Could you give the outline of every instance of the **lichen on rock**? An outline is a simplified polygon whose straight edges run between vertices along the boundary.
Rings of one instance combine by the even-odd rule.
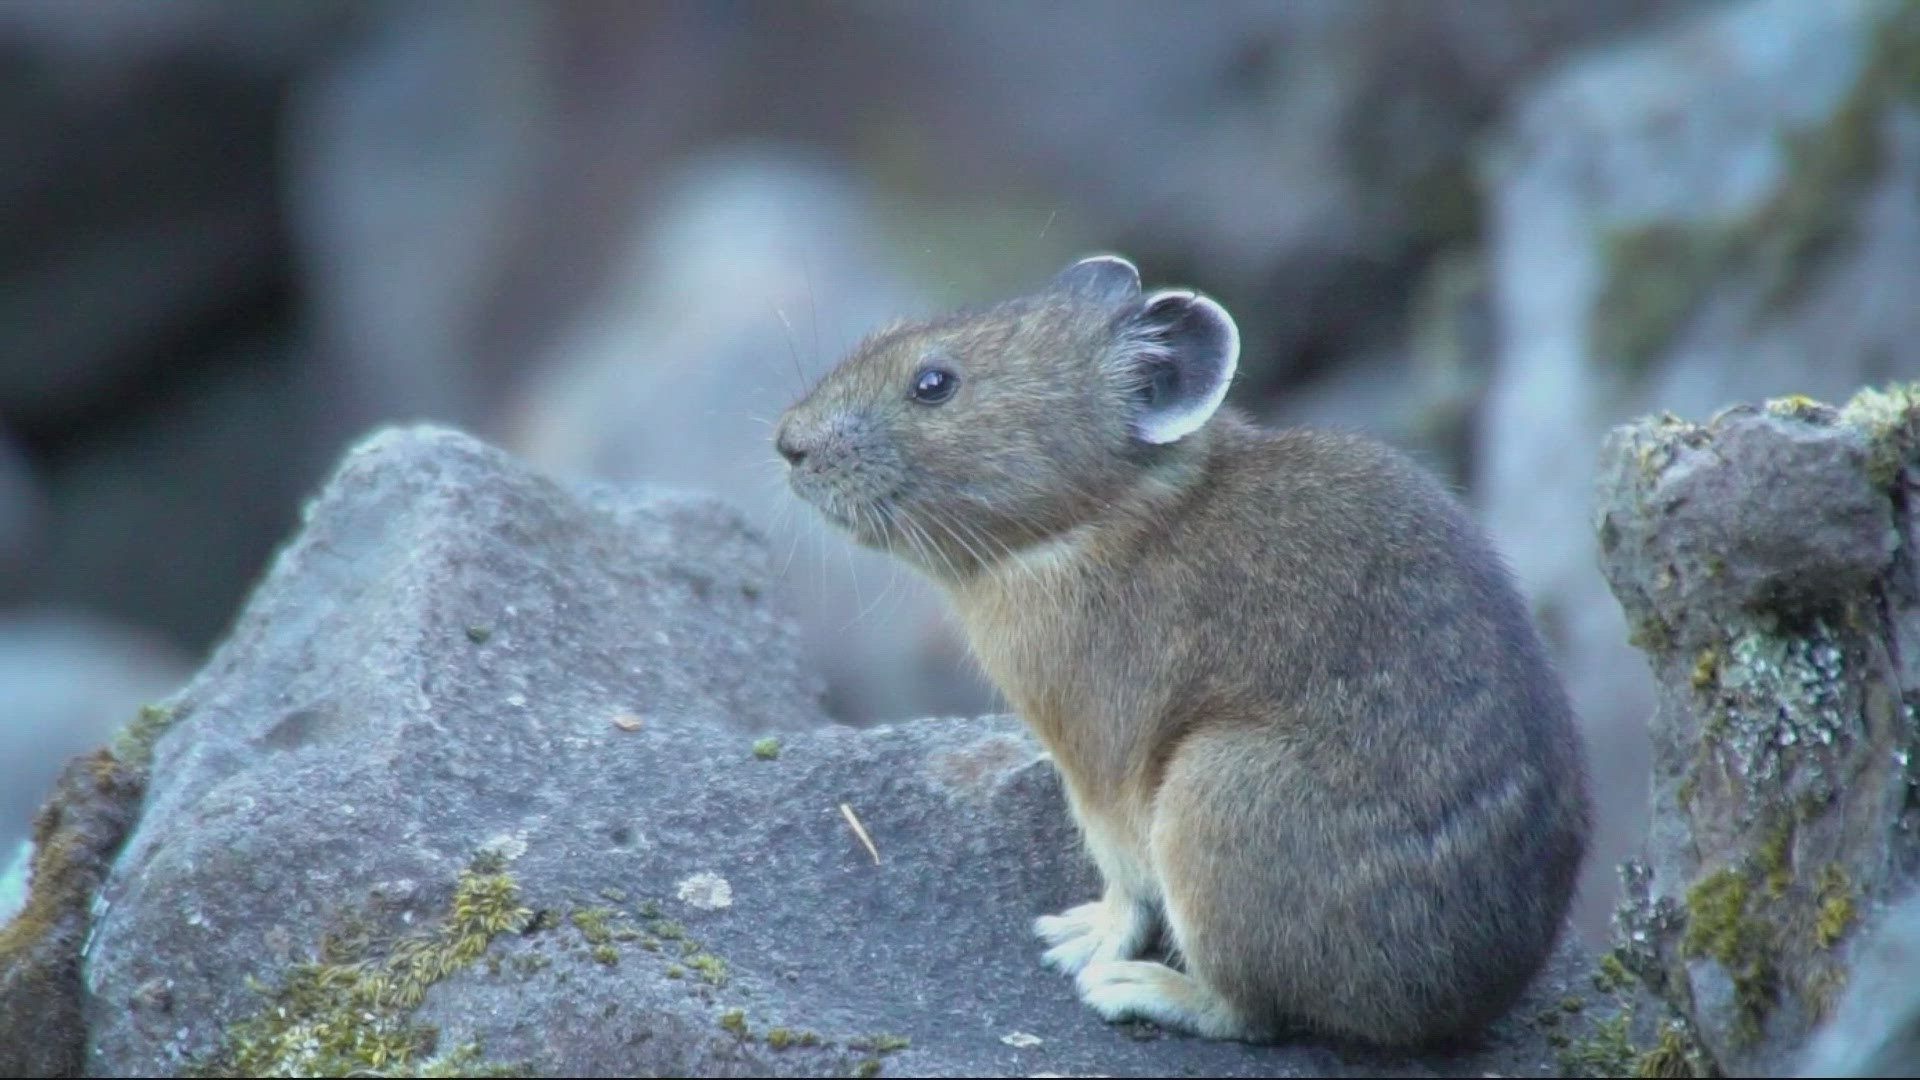
[[[1663,417],[1617,429],[1604,449],[1597,520],[1605,572],[1630,620],[1661,629],[1638,640],[1660,685],[1653,718],[1655,829],[1623,914],[1624,951],[1651,989],[1690,1021],[1719,1067],[1733,1074],[1780,1068],[1831,1011],[1850,969],[1848,948],[1862,910],[1908,889],[1920,867],[1920,812],[1911,765],[1920,737],[1911,715],[1920,694],[1920,590],[1912,500],[1920,470],[1920,417],[1912,387],[1862,391],[1840,409],[1798,398],[1730,409],[1697,426]]]

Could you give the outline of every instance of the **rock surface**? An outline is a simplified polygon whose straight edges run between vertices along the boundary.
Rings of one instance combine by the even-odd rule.
[[[1476,499],[1547,630],[1594,745],[1598,787],[1625,791],[1645,783],[1647,751],[1641,732],[1654,694],[1594,564],[1585,488],[1568,478],[1592,475],[1601,438],[1614,425],[1657,410],[1702,417],[1725,403],[1796,394],[1841,401],[1857,388],[1915,374],[1911,342],[1920,339],[1920,202],[1913,194],[1920,182],[1920,7],[1877,0],[1752,0],[1697,10],[1688,23],[1621,48],[1577,57],[1521,101],[1487,166],[1489,258],[1496,362],[1478,426]],[[1639,842],[1644,816],[1606,815],[1588,890],[1603,891],[1600,875]]]
[[[205,670],[161,710],[145,813],[103,889],[86,962],[87,1071],[101,1075],[231,1071],[518,1067],[540,1074],[814,1075],[880,1068],[890,1074],[1535,1075],[1560,1071],[1557,1045],[1607,1016],[1566,948],[1519,1010],[1473,1048],[1421,1056],[1387,1055],[1305,1043],[1260,1048],[1103,1024],[1039,963],[1030,918],[1090,896],[1096,884],[1067,819],[1053,769],[1011,718],[856,729],[823,724],[792,625],[766,605],[766,555],[733,514],[704,498],[559,486],[459,434],[416,428],[379,434],[348,457]]]
[[[1876,904],[1909,891],[1920,872],[1920,544],[1913,508],[1920,485],[1920,387],[1863,391],[1841,410],[1794,398],[1724,411],[1702,425],[1667,417],[1616,429],[1602,450],[1597,519],[1603,567],[1655,675],[1653,803],[1645,866],[1630,869],[1621,960],[1690,1022],[1700,1041],[1727,1075],[1768,1075],[1790,1067],[1813,1026],[1830,1013],[1847,981],[1857,927]]]

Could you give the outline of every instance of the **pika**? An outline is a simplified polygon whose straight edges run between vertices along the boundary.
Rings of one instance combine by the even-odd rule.
[[[1113,255],[1076,262],[1035,294],[877,333],[780,418],[774,437],[794,491],[860,543],[892,551],[945,587],[980,665],[1052,755],[1086,846],[1105,881],[1102,898],[1036,921],[1046,963],[1074,977],[1082,1000],[1106,1019],[1143,1018],[1208,1037],[1263,1041],[1306,1032],[1381,1045],[1417,1045],[1469,1036],[1512,1005],[1555,945],[1591,825],[1585,765],[1565,694],[1507,571],[1452,494],[1400,453],[1357,436],[1262,429],[1221,406],[1239,359],[1239,330],[1218,302],[1185,289],[1143,293],[1135,266]]]

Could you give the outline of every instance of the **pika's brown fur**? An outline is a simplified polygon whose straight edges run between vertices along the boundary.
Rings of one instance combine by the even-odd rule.
[[[776,437],[796,491],[865,544],[891,549],[946,586],[982,666],[1051,752],[1106,888],[1103,899],[1037,921],[1049,963],[1076,976],[1082,999],[1110,1020],[1136,1015],[1210,1036],[1261,1039],[1303,1029],[1382,1044],[1414,1044],[1471,1033],[1509,1007],[1547,957],[1564,917],[1590,825],[1584,769],[1567,702],[1507,573],[1454,498],[1402,455],[1356,436],[1261,430],[1217,407],[1237,357],[1237,331],[1218,304],[1186,291],[1142,296],[1131,264],[1106,256],[1077,263],[1036,295],[877,334],[783,416]],[[1163,927],[1182,968],[1139,960]]]

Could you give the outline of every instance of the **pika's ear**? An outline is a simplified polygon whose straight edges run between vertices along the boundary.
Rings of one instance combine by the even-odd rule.
[[[1117,303],[1135,298],[1140,292],[1140,279],[1137,269],[1131,262],[1117,255],[1103,254],[1082,259],[1059,273],[1050,284],[1051,290]]]
[[[1200,428],[1220,406],[1236,370],[1239,351],[1239,332],[1230,315],[1216,301],[1191,291],[1169,290],[1148,295],[1137,312],[1121,322],[1119,339],[1109,362],[1118,366],[1114,374],[1135,399],[1134,434],[1149,444],[1170,444]]]

